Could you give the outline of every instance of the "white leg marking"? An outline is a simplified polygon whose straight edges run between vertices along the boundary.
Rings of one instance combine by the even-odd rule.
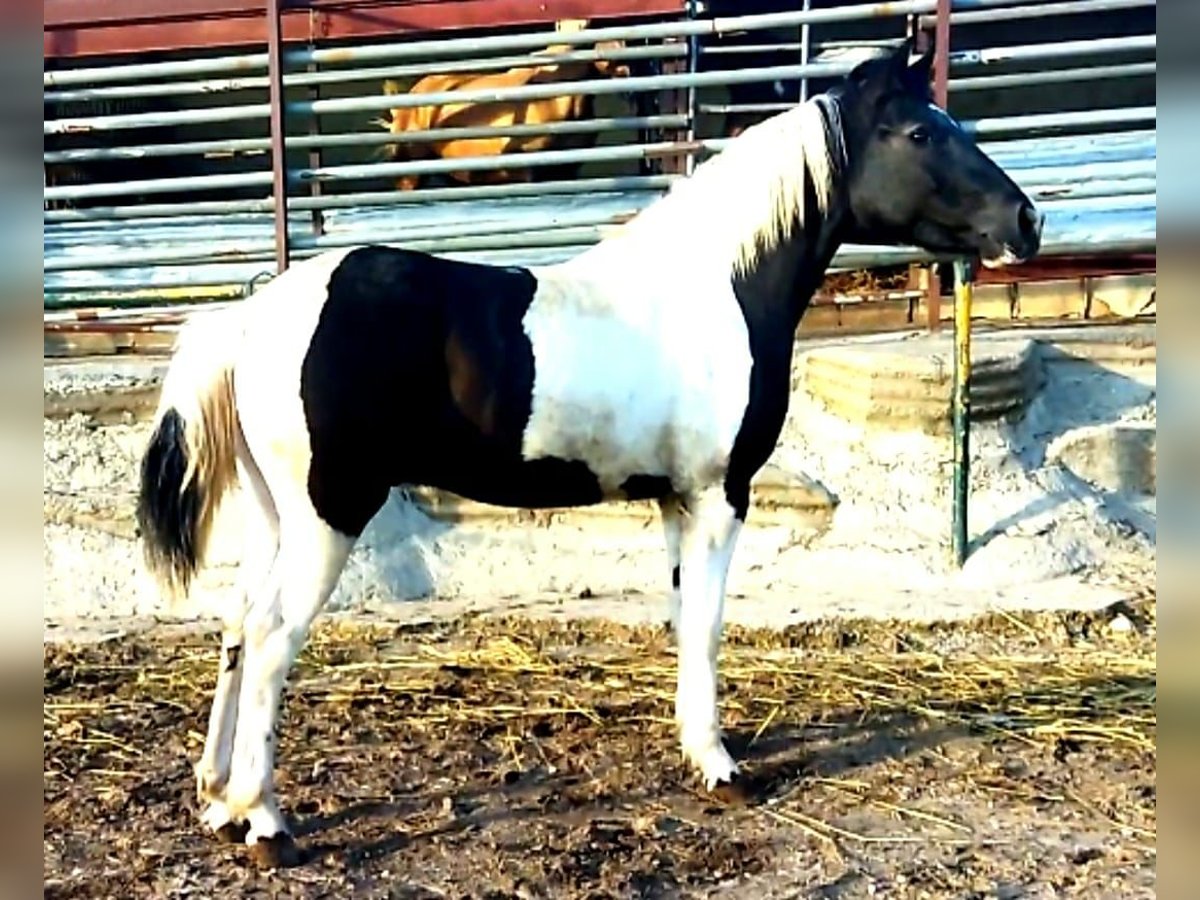
[[[306,640],[309,626],[330,595],[355,541],[331,529],[305,501],[280,510],[280,543],[277,561],[265,590],[255,598],[247,615],[244,669],[230,778],[225,800],[231,814],[248,822],[247,844],[289,831],[274,798],[273,774],[274,756],[272,745],[280,697],[291,666]]]
[[[220,659],[204,749],[195,769],[198,797],[211,804],[203,815],[204,822],[215,830],[229,821],[223,798],[229,776],[243,668],[244,619],[252,597],[260,590],[269,575],[278,548],[278,522],[273,502],[259,473],[243,444],[239,442],[237,463],[244,504],[245,546],[239,574],[239,583],[222,615],[223,625]]]
[[[711,488],[687,499],[682,525],[682,593],[678,632],[678,673],[676,713],[683,754],[698,767],[708,788],[730,781],[739,770],[722,743],[717,708],[717,659],[721,633],[726,577],[741,525],[720,488]]]
[[[680,576],[681,556],[682,502],[676,497],[669,497],[659,502],[667,552],[668,568],[671,585],[668,601],[668,618],[672,632],[677,634],[679,627],[680,589],[678,580]]]

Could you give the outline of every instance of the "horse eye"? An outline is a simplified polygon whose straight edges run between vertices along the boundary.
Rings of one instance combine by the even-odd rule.
[[[928,143],[931,137],[930,133],[924,128],[919,127],[914,129],[908,134],[911,141],[917,144],[923,144]]]

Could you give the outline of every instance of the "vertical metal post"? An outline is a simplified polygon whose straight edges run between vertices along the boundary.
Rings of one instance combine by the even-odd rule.
[[[697,91],[694,85],[689,85],[685,96],[687,124],[685,139],[691,144],[696,138]],[[687,39],[688,52],[687,57],[687,73],[694,75],[698,71],[699,46],[698,35],[689,35]],[[688,0],[686,7],[686,16],[689,21],[694,20],[700,11],[701,0]],[[690,177],[695,167],[695,152],[689,152],[684,159],[684,174]]]
[[[277,271],[281,273],[289,267],[290,253],[288,233],[288,198],[286,142],[283,83],[281,10],[285,0],[267,0],[268,75],[269,83],[270,113],[269,117],[272,158],[275,240]]]
[[[952,0],[937,0],[935,34],[934,82],[933,87],[934,101],[943,109],[948,109],[948,91],[951,18],[951,10]]]
[[[805,21],[801,26],[800,42],[801,46],[801,65],[807,65],[810,57],[811,27],[809,22]],[[803,104],[808,98],[809,83],[807,76],[801,78],[799,100]],[[811,0],[804,0],[802,8],[807,14],[811,9]]]
[[[973,279],[972,262],[960,258],[954,262],[955,296],[952,408],[952,422],[954,450],[952,540],[955,565],[961,567],[967,558],[969,543],[968,510],[970,471],[970,400],[969,389],[971,362],[971,308],[973,296]]]
[[[324,212],[320,209],[314,208],[311,212],[312,233],[316,237],[324,236],[325,231]],[[315,146],[310,149],[308,156],[309,168],[318,169],[324,164],[320,146]],[[308,132],[310,136],[316,136],[320,134],[320,123],[319,116],[315,113],[310,116]],[[310,196],[319,197],[323,193],[320,180],[313,180],[310,184]],[[309,99],[314,101],[320,99],[320,84],[315,84],[310,86],[308,91]],[[318,65],[314,62],[310,62],[306,69],[311,73],[315,73],[318,69]],[[309,43],[309,50],[316,50],[316,43]]]

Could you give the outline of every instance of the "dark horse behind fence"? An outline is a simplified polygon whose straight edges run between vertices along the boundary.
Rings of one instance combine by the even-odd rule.
[[[907,243],[999,264],[1026,261],[1038,251],[1043,220],[1027,197],[929,97],[929,55],[911,63],[907,42],[898,51],[866,62],[828,92],[749,129],[615,235],[566,262],[537,268],[482,266],[381,246],[331,252],[294,266],[240,306],[196,317],[183,334],[166,378],[155,428],[142,462],[139,519],[149,566],[167,593],[186,592],[202,558],[217,502],[236,480],[247,501],[247,539],[239,592],[226,600],[220,665],[205,747],[195,770],[206,824],[223,837],[243,837],[269,865],[299,858],[274,794],[272,737],[282,688],[312,621],[332,591],[354,543],[396,485],[432,485],[478,501],[518,507],[566,507],[622,498],[656,500],[661,509],[671,579],[670,612],[678,644],[677,718],[682,751],[710,789],[735,785],[739,770],[723,745],[717,714],[717,658],[727,571],[749,504],[751,479],[772,453],[787,411],[794,332],[811,296],[841,242]]]

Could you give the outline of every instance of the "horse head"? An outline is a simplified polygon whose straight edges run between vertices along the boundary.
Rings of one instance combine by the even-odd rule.
[[[830,90],[840,117],[847,169],[846,194],[852,224],[847,239],[868,243],[911,243],[935,253],[977,256],[989,267],[1026,262],[1039,251],[1044,219],[1031,200],[995,162],[977,147],[972,135],[932,102],[930,87],[932,49],[910,64],[911,41],[907,41],[895,52],[859,63],[842,83]]]

